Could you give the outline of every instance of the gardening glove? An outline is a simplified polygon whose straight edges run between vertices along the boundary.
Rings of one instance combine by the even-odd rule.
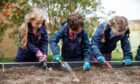
[[[87,71],[90,70],[90,63],[88,62],[84,62],[83,66],[83,70]]]
[[[132,64],[132,60],[128,58],[122,61],[125,63],[123,64],[127,65],[131,65]]]
[[[38,50],[36,55],[39,60],[39,62],[42,62],[46,60],[47,56],[48,55],[43,55],[43,53],[39,50]]]
[[[57,62],[60,62],[60,54],[56,54],[55,56],[54,54],[53,60]]]
[[[44,55],[39,58],[39,62],[46,62],[47,60],[47,55]]]
[[[39,58],[43,56],[43,54],[39,49],[36,54],[37,57]]]
[[[101,62],[99,63],[104,63],[105,61],[105,60],[104,56],[99,56],[97,57],[97,61]]]

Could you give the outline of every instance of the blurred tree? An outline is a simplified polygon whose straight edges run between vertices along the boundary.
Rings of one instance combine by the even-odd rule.
[[[19,26],[20,26],[24,19],[24,17],[26,13],[30,8],[29,3],[28,5],[28,0],[0,0],[0,18],[1,16],[0,21],[0,41],[1,43],[6,33],[6,32],[7,29],[11,29],[11,27],[13,31],[9,33],[9,37],[14,38],[15,42],[18,43],[17,41],[18,41],[17,37],[18,38],[17,32],[18,33],[17,31]],[[3,60],[4,56],[7,52],[10,47],[8,47],[8,48],[0,50],[0,60]],[[2,46],[1,47],[2,49]]]
[[[49,24],[48,25],[49,32],[50,36],[52,34],[59,29],[60,25],[65,21],[66,21],[67,16],[71,13],[75,11],[79,11],[85,18],[85,24],[86,30],[87,30],[90,37],[91,37],[95,27],[98,25],[98,19],[101,18],[96,13],[100,8],[103,12],[101,13],[107,14],[111,14],[109,13],[105,13],[103,7],[101,5],[101,1],[99,0],[1,0],[0,7],[1,11],[0,14],[2,14],[2,17],[3,15],[5,19],[1,21],[4,23],[1,23],[0,28],[0,41],[1,41],[5,33],[5,29],[6,30],[9,28],[14,28],[14,30],[17,30],[19,26],[20,26],[24,19],[25,14],[26,14],[31,7],[38,7],[44,9],[45,13],[46,11],[46,16]],[[17,36],[16,32],[13,33],[15,34],[10,34],[9,37],[16,36]],[[87,16],[91,15],[90,16],[90,17]]]
[[[43,9],[46,13],[47,18],[49,22],[48,27],[50,31],[50,34],[52,34],[59,29],[60,25],[65,21],[66,21],[67,16],[71,13],[75,11],[79,11],[85,18],[85,26],[88,32],[90,37],[91,37],[92,34],[95,26],[97,25],[97,22],[99,17],[97,17],[97,16],[94,12],[96,12],[97,7],[100,7],[101,3],[100,5],[100,0],[32,0],[32,2],[31,2],[33,7],[39,7]],[[88,13],[92,14],[93,13],[92,18],[87,20],[87,15]],[[89,9],[91,10],[88,10]]]
[[[14,31],[16,31],[20,24],[23,22],[25,14],[27,13],[30,8],[29,3],[28,5],[28,0],[1,0],[0,4],[0,8],[1,12],[0,10],[1,17],[4,17],[0,19],[2,20],[0,21],[4,22],[0,24],[0,41],[2,41],[4,35],[6,30],[12,28],[14,28]],[[16,33],[18,32],[13,32],[13,36],[14,36],[18,35]]]
[[[85,26],[89,36],[91,37],[93,33],[94,29],[98,24],[98,21],[100,17],[95,13],[101,8],[101,1],[99,0],[0,0],[0,16],[3,18],[0,18],[0,42],[1,42],[4,36],[6,30],[11,28],[15,31],[13,33],[9,33],[9,37],[13,37],[17,44],[18,39],[16,38],[18,37],[17,32],[18,28],[24,20],[24,17],[27,12],[28,14],[29,9],[32,7],[38,7],[44,9],[44,10],[46,13],[46,18],[48,21],[48,32],[50,37],[54,32],[58,31],[58,30],[63,22],[66,21],[68,15],[73,12],[78,11],[84,16],[85,20]]]
[[[85,24],[86,30],[87,30],[90,37],[91,37],[95,27],[97,26],[98,22],[98,20],[100,17],[96,15],[97,9],[102,8],[101,5],[101,1],[99,0],[19,0],[1,0],[0,6],[1,12],[1,13],[4,17],[7,20],[4,20],[0,27],[0,41],[4,35],[3,35],[7,29],[8,28],[15,28],[13,29],[17,30],[19,26],[20,26],[24,19],[25,14],[26,14],[31,7],[38,7],[42,8],[46,12],[46,16],[49,24],[48,25],[49,32],[50,36],[52,34],[59,29],[60,25],[65,21],[66,21],[67,16],[71,13],[75,11],[79,11],[85,18]],[[15,32],[14,31],[14,36],[17,36]],[[12,37],[11,34],[8,36]],[[87,16],[90,15],[90,17]]]

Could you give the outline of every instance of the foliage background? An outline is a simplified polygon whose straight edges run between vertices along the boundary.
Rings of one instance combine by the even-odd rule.
[[[7,44],[9,45],[2,47],[4,46],[0,45],[1,49],[0,50],[0,57],[3,59],[5,55],[14,55],[15,58],[15,56],[18,45],[18,30],[20,26],[24,20],[24,17],[32,7],[38,7],[43,9],[46,13],[46,18],[48,22],[48,30],[49,36],[50,38],[53,34],[53,33],[58,31],[60,27],[61,24],[66,20],[68,15],[73,12],[76,11],[78,11],[84,16],[85,20],[85,27],[89,35],[89,37],[91,37],[94,31],[94,29],[99,23],[99,19],[104,18],[99,16],[98,17],[97,12],[101,11],[100,12],[107,15],[108,16],[114,13],[115,12],[110,11],[108,12],[104,12],[104,8],[101,5],[101,1],[99,0],[1,0],[0,5],[0,27],[0,43],[6,43],[10,41],[9,39],[10,39],[15,42],[13,44],[9,43]],[[7,35],[9,37],[5,38],[9,40],[4,41],[4,39]],[[11,52],[9,52],[7,51],[11,49],[12,49]],[[13,50],[15,51],[12,51]],[[50,53],[50,50],[49,51]]]

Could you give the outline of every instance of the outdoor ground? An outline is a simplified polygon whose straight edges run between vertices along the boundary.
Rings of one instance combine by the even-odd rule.
[[[53,70],[51,71],[43,69],[36,67],[20,67],[22,68],[15,67],[8,69],[7,68],[5,72],[2,72],[2,70],[0,70],[0,84],[140,84],[140,66],[134,67],[116,68],[111,69],[104,67],[92,67],[90,71],[85,72],[80,69],[77,69],[72,72],[74,73],[63,72],[65,71]]]

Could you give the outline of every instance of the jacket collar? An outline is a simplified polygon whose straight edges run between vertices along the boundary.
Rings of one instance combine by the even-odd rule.
[[[64,29],[64,32],[67,36],[69,33],[69,27],[67,22],[65,22],[65,24],[64,22],[62,26],[63,28],[61,29]],[[78,34],[78,35],[84,32],[85,30],[84,26],[82,28],[82,32],[76,34]]]
[[[33,33],[32,26],[30,22],[28,25],[28,31],[29,33]],[[44,33],[44,28],[43,30],[44,26],[42,25],[38,30],[39,33],[41,33],[39,34]]]

